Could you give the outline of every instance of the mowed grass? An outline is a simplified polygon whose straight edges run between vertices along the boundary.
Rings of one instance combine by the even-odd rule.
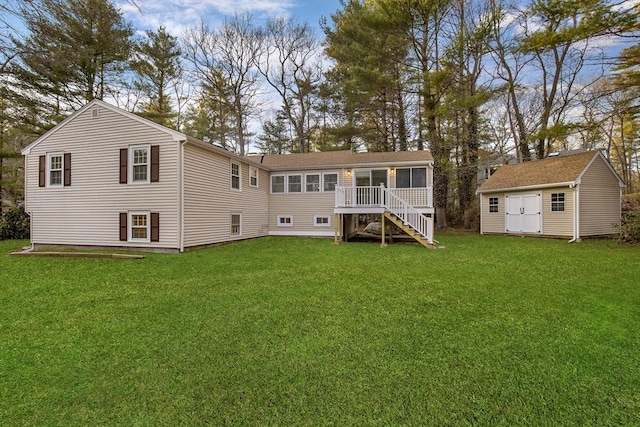
[[[413,244],[393,244],[383,249],[373,242],[335,245],[329,240],[293,238],[263,238],[181,254],[149,254],[142,260],[10,257],[7,253],[27,242],[0,242],[0,425],[298,425],[640,425],[640,248],[601,240],[570,244],[565,241],[507,237],[438,235],[443,249],[432,251]]]

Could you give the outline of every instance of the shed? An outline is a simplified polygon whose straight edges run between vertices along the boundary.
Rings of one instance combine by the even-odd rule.
[[[477,191],[480,196],[481,234],[512,234],[570,238],[574,242],[584,237],[616,234],[621,215],[621,194],[624,183],[600,150],[586,152],[552,155],[545,159],[517,164],[500,166],[496,171]]]

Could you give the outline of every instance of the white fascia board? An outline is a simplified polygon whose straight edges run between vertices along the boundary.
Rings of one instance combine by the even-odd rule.
[[[477,190],[477,194],[484,194],[506,192],[519,192],[533,190],[548,188],[559,187],[570,187],[578,183],[575,181],[569,181],[571,182],[549,183],[551,184],[534,185],[518,187],[503,188],[486,190]]]
[[[428,160],[424,161],[388,162],[366,163],[344,164],[307,165],[309,166],[301,165],[294,165],[283,167],[268,167],[273,172],[284,172],[289,171],[312,170],[344,169],[359,169],[382,168],[396,168],[417,166],[428,167],[433,167],[433,160]]]
[[[620,177],[611,164],[604,156],[601,150],[598,150],[597,152],[577,178],[576,181],[575,179],[576,184],[580,184],[582,177],[591,166],[597,157],[600,156],[610,171],[616,178],[618,181],[620,188],[625,188],[624,181]]]

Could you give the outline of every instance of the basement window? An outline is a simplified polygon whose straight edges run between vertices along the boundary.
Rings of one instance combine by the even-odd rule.
[[[280,227],[293,227],[293,216],[289,215],[280,215],[278,216],[277,217],[277,226]]]

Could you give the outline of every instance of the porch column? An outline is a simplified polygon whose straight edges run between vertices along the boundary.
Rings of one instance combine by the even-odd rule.
[[[385,217],[384,212],[381,216],[381,248],[383,248],[387,246],[387,245],[385,242],[385,232],[386,234],[385,227]]]

